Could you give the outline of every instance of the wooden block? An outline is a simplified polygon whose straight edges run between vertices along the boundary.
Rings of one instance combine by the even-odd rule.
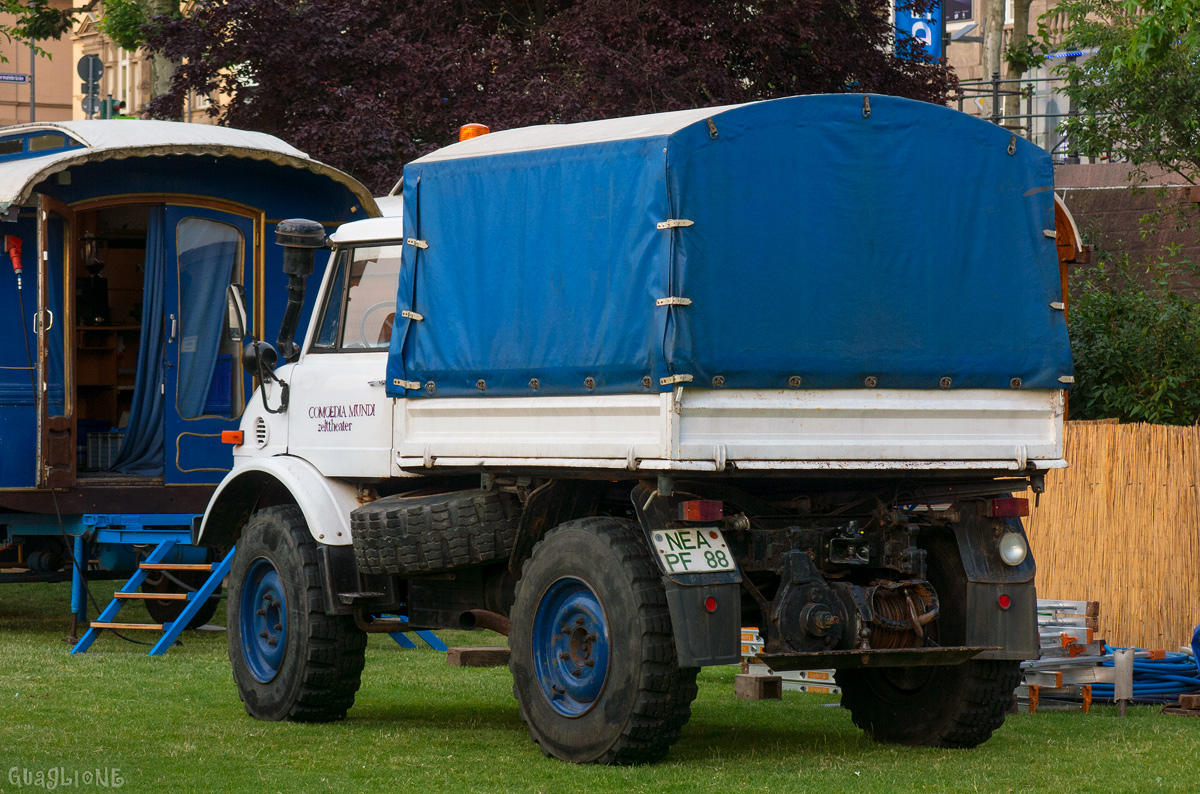
[[[506,666],[509,660],[510,648],[499,646],[490,646],[488,647],[456,647],[447,649],[447,662],[450,666],[469,667],[495,667]]]
[[[1098,617],[1100,610],[1100,601],[1087,601],[1085,611],[1086,616],[1091,617]]]
[[[1200,710],[1200,694],[1181,694],[1179,697],[1179,707],[1188,710]]]
[[[782,676],[772,675],[762,675],[736,674],[735,679],[735,695],[740,698],[750,700],[782,699],[783,681]]]

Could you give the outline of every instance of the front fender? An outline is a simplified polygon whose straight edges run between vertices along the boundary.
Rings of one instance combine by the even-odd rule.
[[[239,465],[224,478],[211,498],[199,527],[194,533],[193,543],[204,546],[231,546],[252,512],[257,509],[274,504],[294,503],[301,509],[311,535],[321,544],[341,546],[351,545],[350,512],[359,506],[356,487],[339,480],[327,478],[308,462],[296,457],[283,455],[250,459]]]

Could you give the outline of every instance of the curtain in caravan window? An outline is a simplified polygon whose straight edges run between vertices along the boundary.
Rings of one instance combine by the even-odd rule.
[[[63,301],[63,265],[66,260],[66,238],[69,228],[61,217],[51,214],[47,225],[49,238],[47,248],[51,252],[52,264],[49,270],[49,290],[48,303],[57,318],[66,316]],[[64,388],[65,374],[64,351],[64,323],[56,321],[51,325],[48,352],[48,415],[61,416],[65,414],[65,397]]]
[[[202,417],[212,385],[226,308],[225,293],[240,259],[243,243],[242,234],[235,226],[201,218],[184,218],[176,228],[180,321],[178,359],[177,411],[183,419]]]
[[[135,384],[130,414],[123,442],[113,466],[113,471],[151,476],[162,476],[164,471],[164,425],[162,383],[163,377],[164,319],[164,282],[166,274],[166,264],[164,207],[150,207],[145,252],[143,308]]]

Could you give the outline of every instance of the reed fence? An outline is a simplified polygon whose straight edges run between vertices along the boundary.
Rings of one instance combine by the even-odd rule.
[[[1038,506],[1032,506],[1026,525],[1038,569],[1037,586],[1039,598],[1100,601],[1100,633],[1110,644],[1172,649],[1189,643],[1193,629],[1200,621],[1200,428],[1104,422],[1068,422],[1065,431],[1066,456],[1072,466],[1049,474]]]

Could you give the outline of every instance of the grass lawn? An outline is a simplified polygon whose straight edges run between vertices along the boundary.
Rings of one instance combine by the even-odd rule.
[[[787,692],[782,702],[743,702],[732,696],[734,668],[704,669],[690,724],[664,763],[634,768],[579,767],[543,758],[520,720],[507,669],[472,670],[447,667],[443,655],[428,649],[403,650],[386,636],[371,636],[358,702],[344,722],[322,725],[256,722],[245,715],[231,679],[223,634],[186,632],[182,643],[157,660],[106,632],[84,657],[67,656],[69,584],[0,586],[0,793],[39,789],[12,785],[11,771],[64,768],[69,775],[97,768],[118,767],[124,790],[191,792],[457,791],[520,792],[668,791],[885,792],[1194,792],[1200,790],[1200,719],[1160,715],[1154,707],[1136,707],[1122,720],[1111,707],[1095,707],[1092,713],[1013,714],[988,744],[969,751],[883,747],[865,739],[831,697]],[[504,644],[501,636],[447,631],[442,636],[451,645]],[[129,605],[121,615],[126,620],[147,619],[141,605]],[[112,593],[113,583],[95,583],[97,599]]]

